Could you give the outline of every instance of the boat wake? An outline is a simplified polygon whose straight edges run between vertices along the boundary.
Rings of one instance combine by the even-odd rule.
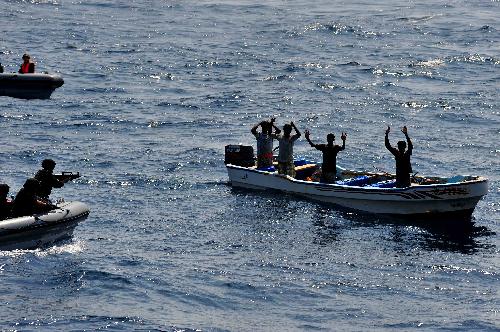
[[[85,249],[85,242],[81,240],[76,241],[72,241],[67,243],[59,243],[59,244],[44,248],[28,249],[18,249],[7,251],[0,251],[0,257],[20,257],[28,254],[37,256],[38,257],[44,257],[57,255],[64,254],[77,254],[83,252]]]

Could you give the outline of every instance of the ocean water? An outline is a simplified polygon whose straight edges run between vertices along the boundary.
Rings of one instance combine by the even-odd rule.
[[[39,71],[60,72],[66,83],[48,100],[23,100],[0,96],[1,160],[0,181],[9,184],[14,195],[47,156],[57,161],[56,171],[81,171],[83,177],[53,192],[53,197],[87,202],[92,214],[75,229],[73,238],[43,249],[0,252],[0,329],[7,331],[127,331],[131,330],[172,331],[498,331],[500,327],[500,192],[500,1],[313,1],[114,1],[0,0],[0,61],[8,71],[17,71],[22,54],[29,51]],[[223,151],[227,143],[255,144],[249,128],[268,116],[276,116],[279,126],[293,119],[300,130],[309,129],[315,142],[324,141],[327,133],[347,132],[347,148],[338,157],[338,164],[348,168],[393,170],[394,162],[383,143],[385,127],[392,126],[391,141],[404,138],[397,128],[407,125],[415,147],[412,160],[415,172],[434,175],[474,174],[489,177],[489,193],[476,207],[471,228],[446,231],[347,212],[287,195],[232,189],[227,183]],[[296,145],[294,154],[318,160],[322,157],[302,139]]]

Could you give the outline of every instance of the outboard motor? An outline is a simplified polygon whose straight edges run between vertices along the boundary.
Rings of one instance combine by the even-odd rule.
[[[252,146],[238,145],[225,145],[225,164],[231,164],[237,166],[247,167],[251,167],[255,165],[254,151]]]

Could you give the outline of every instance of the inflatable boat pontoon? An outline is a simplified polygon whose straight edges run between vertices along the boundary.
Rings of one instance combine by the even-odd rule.
[[[7,96],[25,99],[48,99],[56,88],[60,87],[65,83],[61,76],[57,75],[40,73],[28,74],[6,73],[0,73],[0,96]]]
[[[74,202],[57,203],[57,208],[48,212],[36,215],[8,219],[0,221],[0,250],[30,249],[42,246],[71,236],[76,225],[87,217],[90,211],[87,205],[81,202]]]

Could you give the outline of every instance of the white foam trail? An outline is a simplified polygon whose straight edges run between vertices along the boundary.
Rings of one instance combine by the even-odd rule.
[[[79,241],[76,241],[59,246],[54,246],[41,250],[39,249],[35,250],[35,255],[36,255],[40,257],[44,257],[50,255],[56,255],[64,253],[76,254],[82,252],[85,248],[85,242],[81,240],[77,240]]]
[[[66,253],[72,254],[76,254],[82,252],[85,248],[85,241],[79,240],[64,244],[59,246],[57,245],[42,249],[41,248],[25,250],[27,249],[20,250],[0,251],[0,257],[19,257],[28,254],[32,254],[38,257],[46,257],[50,255],[56,255]]]
[[[429,67],[436,67],[441,65],[445,62],[441,59],[435,59],[433,60],[423,61],[416,63],[416,66]]]

